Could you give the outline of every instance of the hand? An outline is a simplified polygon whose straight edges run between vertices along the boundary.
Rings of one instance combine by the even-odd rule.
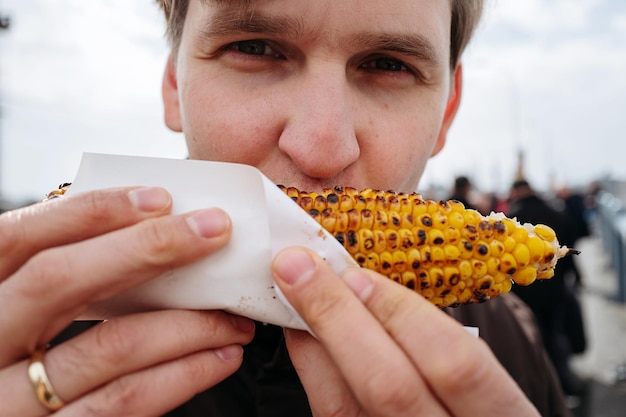
[[[274,261],[273,272],[280,289],[310,327],[316,338],[303,331],[286,330],[286,339],[291,358],[306,390],[314,416],[468,416],[538,416],[537,412],[481,339],[471,335],[458,323],[416,293],[372,271],[364,269],[350,269],[339,278],[318,255],[305,249],[295,248],[282,251]]]
[[[45,346],[89,305],[152,279],[171,269],[190,263],[220,249],[229,240],[231,228],[229,217],[219,209],[209,209],[175,216],[170,214],[172,197],[162,188],[134,188],[105,190],[69,196],[3,214],[0,218],[0,341],[0,402],[4,416],[41,416],[50,413],[38,401],[28,376],[28,360],[37,349]],[[242,346],[252,339],[254,325],[250,320],[217,312],[179,311],[172,310],[137,314],[111,319],[49,350],[43,358],[46,372],[56,393],[66,405],[57,414],[67,416],[99,415],[105,416],[162,414],[234,372],[241,364]]]

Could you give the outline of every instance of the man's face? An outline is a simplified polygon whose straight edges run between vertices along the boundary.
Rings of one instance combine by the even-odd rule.
[[[310,191],[337,185],[400,191],[414,191],[428,159],[442,147],[460,97],[460,70],[455,85],[449,66],[451,9],[449,0],[261,0],[249,2],[230,0],[191,0],[189,7],[177,60],[168,66],[164,80],[164,97],[166,121],[169,127],[185,133],[190,158],[243,163],[258,167],[274,182]]]

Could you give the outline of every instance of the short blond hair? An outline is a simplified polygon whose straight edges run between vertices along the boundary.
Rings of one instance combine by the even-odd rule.
[[[450,60],[451,68],[455,68],[459,61],[461,56],[471,39],[480,21],[483,12],[484,0],[451,0],[452,11],[451,28]],[[173,53],[176,53],[180,45],[189,0],[155,0],[163,11],[166,19],[167,27],[166,33],[168,41]]]

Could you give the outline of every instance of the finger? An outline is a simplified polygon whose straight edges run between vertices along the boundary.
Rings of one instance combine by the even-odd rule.
[[[313,416],[317,417],[334,416],[346,416],[355,417],[363,415],[356,399],[347,385],[345,380],[320,342],[313,337],[308,332],[285,329],[285,338],[291,360],[306,392]]]
[[[0,277],[0,281],[6,278],[27,260],[42,249],[71,243],[130,225],[147,218],[169,213],[172,204],[170,195],[165,189],[154,187],[134,187],[102,190],[74,195],[39,203],[0,215]]]
[[[330,269],[326,262],[310,250],[294,248],[285,250],[277,255],[273,265],[275,280],[286,297],[307,323],[327,351],[359,402],[370,416],[411,416],[418,415],[443,416],[448,415],[433,397],[428,387],[421,378],[413,364],[398,345],[389,336],[383,327],[346,285]]]
[[[46,250],[34,256],[18,271],[0,286],[0,303],[3,307],[3,314],[0,318],[0,334],[12,334],[11,340],[0,344],[0,363],[10,363],[33,350],[39,345],[45,345],[89,304],[105,299],[173,269],[192,262],[221,248],[228,240],[232,226],[227,215],[219,209],[207,209],[178,216],[165,216],[153,219],[78,243]]]
[[[220,382],[237,370],[241,364],[243,350],[237,345],[193,354],[175,361],[168,362],[121,378],[70,404],[55,415],[55,417],[82,417],[88,415],[94,415],[102,417],[134,416],[138,417],[161,415],[192,398],[196,394],[205,390]]]
[[[161,363],[170,361],[197,352],[235,344],[240,345],[249,343],[254,333],[254,325],[251,320],[218,312],[208,312],[169,310],[121,317],[105,322],[46,352],[45,357],[46,372],[57,394],[66,403],[70,403],[89,392],[122,376]],[[43,410],[34,396],[32,387],[26,379],[26,361],[8,371],[0,371],[0,385],[9,388],[0,393],[0,404],[20,403],[21,415],[31,415],[35,412]]]
[[[364,302],[366,306],[403,350],[427,381],[435,393],[455,416],[501,416],[504,410],[520,410],[522,415],[534,415],[534,409],[483,341],[470,334],[456,321],[419,295],[371,271],[364,269],[354,269],[344,274],[343,279]],[[484,401],[476,401],[477,398],[487,399]]]

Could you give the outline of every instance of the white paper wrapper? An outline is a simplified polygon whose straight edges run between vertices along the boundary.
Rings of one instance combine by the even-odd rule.
[[[86,153],[83,157],[76,177],[67,194],[116,186],[160,186],[166,188],[173,196],[173,213],[182,213],[200,208],[221,207],[231,216],[233,227],[232,238],[226,247],[198,262],[169,272],[132,290],[92,306],[81,319],[105,319],[112,316],[157,309],[170,308],[225,310],[257,320],[290,328],[307,329],[306,325],[276,290],[270,270],[271,261],[280,250],[289,246],[305,246],[317,251],[337,273],[356,263],[338,242],[314,220],[256,168],[244,165],[228,163]]]

